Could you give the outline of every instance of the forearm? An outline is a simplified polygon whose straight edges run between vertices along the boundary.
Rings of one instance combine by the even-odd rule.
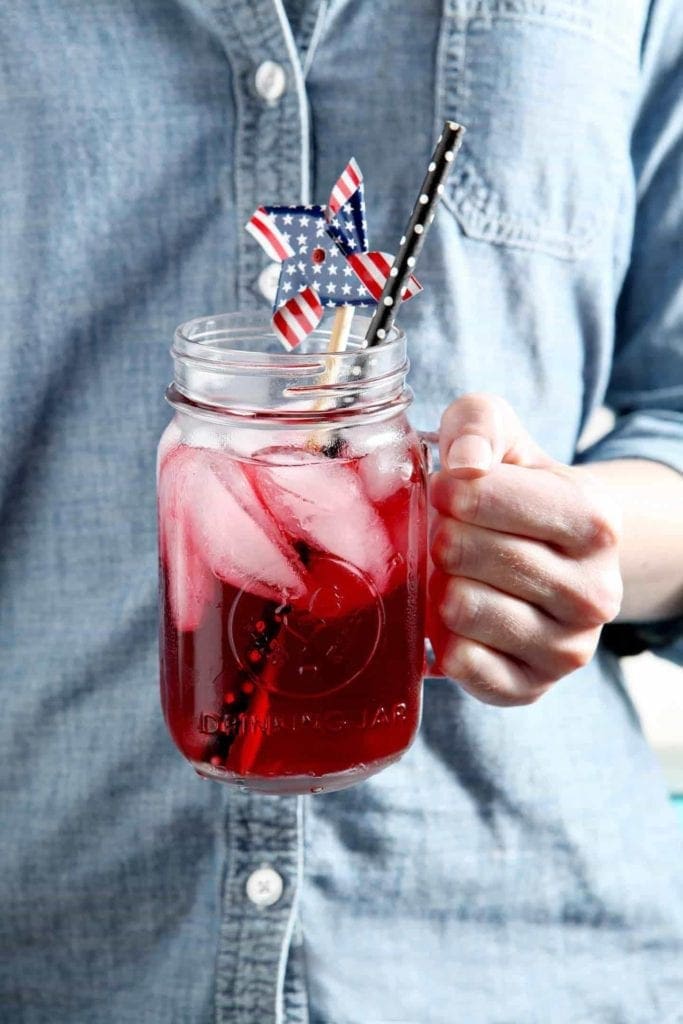
[[[624,597],[617,621],[647,622],[671,618],[683,612],[683,476],[663,464],[637,459],[590,463],[576,467],[577,471],[598,478],[611,493],[622,511],[623,529],[620,545],[620,564],[624,586]]]

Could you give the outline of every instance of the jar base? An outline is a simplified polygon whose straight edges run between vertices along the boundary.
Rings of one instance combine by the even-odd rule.
[[[313,795],[341,790],[357,784],[378,773],[399,760],[406,751],[405,750],[369,764],[360,764],[344,771],[319,776],[313,774],[278,776],[238,775],[202,762],[191,762],[197,774],[204,779],[209,779],[267,795]]]

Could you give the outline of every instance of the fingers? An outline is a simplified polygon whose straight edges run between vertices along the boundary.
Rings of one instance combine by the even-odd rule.
[[[551,465],[552,461],[533,440],[524,428],[509,404],[497,396],[484,394],[469,394],[455,401],[446,409],[442,417],[439,434],[441,463],[456,476],[462,478],[473,478],[484,475],[496,464],[504,461],[518,464],[542,466]]]
[[[471,640],[513,660],[531,688],[545,686],[586,664],[594,653],[599,636],[599,628],[573,628],[558,623],[536,607],[483,583],[447,575],[436,569],[430,582],[430,596],[439,618],[449,634],[444,645],[443,636],[432,638],[440,665],[444,668],[443,647],[448,647],[453,638]],[[488,681],[495,688],[499,684],[494,677]]]
[[[608,497],[582,477],[571,475],[571,471],[541,470],[501,464],[485,476],[466,480],[454,478],[450,472],[442,471],[431,477],[430,494],[432,505],[442,514],[463,523],[551,544],[567,554],[579,555],[602,548],[613,548],[618,542],[619,530],[617,510]]]
[[[456,521],[449,517],[437,516],[432,527],[431,556],[435,566],[447,574],[485,583],[497,589],[536,606],[557,621],[580,628],[600,626],[614,618],[619,612],[623,587],[618,567],[610,553],[601,550],[588,559],[578,560],[567,556],[543,543],[493,531]]]
[[[473,696],[487,704],[503,707],[520,706],[534,703],[549,689],[550,683],[544,684],[532,678],[527,668],[510,658],[475,641],[450,635],[438,650],[437,665],[439,671],[453,679]]]
[[[462,455],[461,469],[445,468],[430,479],[431,504],[438,514],[434,520],[431,549],[434,570],[430,584],[430,635],[440,669],[482,700],[493,704],[522,704],[534,701],[555,681],[586,664],[594,654],[602,625],[617,614],[621,598],[618,550],[620,517],[611,497],[595,481],[551,460],[537,447],[505,403],[482,396],[470,396],[451,406],[444,416],[440,441],[445,465],[456,465]]]

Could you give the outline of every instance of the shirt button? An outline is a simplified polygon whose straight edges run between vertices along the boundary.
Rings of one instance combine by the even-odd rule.
[[[271,304],[274,303],[277,293],[281,269],[280,263],[272,263],[263,269],[260,273],[257,280],[258,289],[261,293]]]
[[[276,903],[281,897],[283,890],[283,879],[273,868],[263,867],[254,871],[249,877],[246,884],[246,892],[250,901],[258,907],[267,907]]]
[[[286,72],[282,65],[274,61],[266,60],[258,66],[255,73],[254,80],[256,90],[260,97],[270,103],[276,102],[285,92],[287,81]]]

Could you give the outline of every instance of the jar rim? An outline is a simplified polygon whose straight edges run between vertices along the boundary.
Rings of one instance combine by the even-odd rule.
[[[364,344],[370,317],[355,315],[347,348],[344,352],[330,353],[325,349],[333,330],[330,321],[321,323],[300,345],[290,351],[284,351],[271,324],[271,314],[261,311],[245,311],[197,317],[181,323],[175,330],[171,353],[176,358],[214,364],[214,368],[220,372],[221,365],[232,370],[241,365],[253,372],[260,368],[276,368],[280,372],[290,369],[295,372],[317,367],[322,357],[340,366],[372,351]],[[389,357],[402,351],[405,345],[405,334],[402,329],[394,325],[381,345],[382,352]],[[262,345],[268,344],[271,350],[253,346],[260,341]],[[314,346],[317,340],[324,341],[325,345]]]
[[[174,389],[192,402],[235,412],[239,415],[297,416],[315,414],[320,417],[342,409],[359,411],[382,407],[395,401],[404,393],[409,364],[406,354],[406,336],[399,328],[393,328],[387,340],[374,347],[365,346],[365,338],[370,321],[368,317],[353,317],[349,346],[342,352],[330,353],[327,348],[333,327],[333,313],[329,310],[319,325],[291,352],[284,351],[271,322],[271,314],[259,310],[200,317],[181,324],[176,330],[171,351],[174,363]]]

